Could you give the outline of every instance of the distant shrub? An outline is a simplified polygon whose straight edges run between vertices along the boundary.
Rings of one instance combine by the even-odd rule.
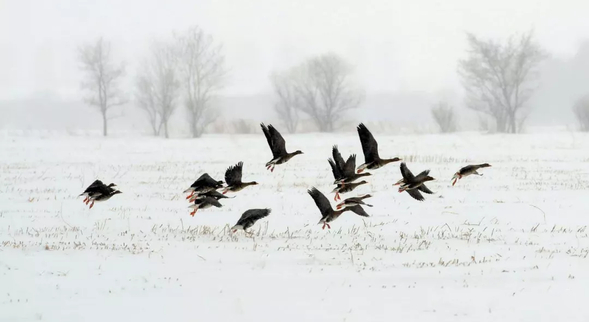
[[[578,121],[580,126],[580,130],[584,132],[589,132],[589,95],[581,98],[576,101],[573,107],[573,111]]]
[[[448,104],[444,102],[439,102],[433,106],[431,110],[432,116],[438,125],[442,133],[448,133],[456,131],[456,119],[453,107]]]
[[[254,129],[251,123],[243,119],[239,119],[234,121],[233,122],[233,126],[236,134],[250,134],[254,133]]]

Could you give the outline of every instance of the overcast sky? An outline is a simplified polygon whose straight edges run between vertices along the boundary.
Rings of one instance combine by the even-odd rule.
[[[375,1],[313,0],[282,1],[272,0],[243,1],[173,0],[96,0],[92,1],[76,0],[0,0],[0,99],[20,98],[41,91],[53,92],[69,97],[78,97],[80,76],[75,51],[78,44],[91,41],[101,35],[112,41],[116,54],[129,63],[129,73],[134,76],[137,61],[152,37],[166,37],[174,30],[182,30],[196,24],[223,43],[231,76],[226,93],[240,95],[270,91],[268,75],[273,70],[289,67],[307,56],[332,51],[344,56],[356,67],[358,79],[368,93],[399,90],[437,92],[446,90],[457,91],[460,87],[456,73],[456,60],[464,55],[466,30],[487,37],[505,37],[515,31],[523,31],[534,28],[538,40],[555,56],[572,56],[581,40],[589,37],[589,1],[577,0],[449,0]]]

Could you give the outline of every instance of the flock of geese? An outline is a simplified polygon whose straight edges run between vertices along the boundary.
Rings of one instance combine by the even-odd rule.
[[[401,161],[398,157],[384,159],[379,156],[378,143],[372,134],[364,124],[360,123],[357,127],[365,162],[356,168],[356,155],[352,154],[345,161],[336,145],[332,149],[332,158],[328,159],[335,181],[333,182],[336,186],[333,191],[335,201],[341,200],[340,194],[351,192],[360,185],[368,183],[364,180],[357,182],[360,178],[372,175],[364,170],[376,170],[392,162]],[[192,204],[188,207],[193,209],[190,215],[194,216],[198,209],[206,209],[212,207],[222,207],[220,199],[233,198],[225,195],[229,192],[235,193],[258,183],[254,181],[246,182],[242,181],[243,161],[229,167],[225,173],[225,182],[213,179],[207,172],[203,174],[183,193],[189,193],[186,199]],[[362,206],[372,207],[372,205],[365,203],[364,199],[371,198],[370,194],[348,198],[338,204],[334,210],[325,195],[314,186],[307,191],[314,201],[321,214],[319,224],[323,224],[323,229],[332,227],[328,224],[336,219],[344,212],[351,211],[363,217],[369,216]],[[401,162],[400,166],[401,178],[392,186],[399,186],[398,193],[407,192],[414,200],[422,201],[426,198],[420,193],[434,194],[424,183],[435,179],[429,175],[429,170],[425,170],[416,175],[409,170],[405,162]],[[266,169],[273,172],[276,165],[284,164],[295,156],[304,153],[301,151],[287,152],[285,140],[272,124],[267,126],[262,123],[261,127],[273,155],[272,159],[266,163]],[[94,203],[109,200],[112,196],[121,193],[113,182],[106,186],[101,180],[96,180],[80,195],[85,197],[84,202],[91,209]],[[239,230],[247,231],[257,221],[269,215],[272,209],[250,209],[244,212],[235,225],[231,229],[233,233]],[[477,171],[482,168],[491,167],[487,162],[482,164],[468,165],[458,170],[452,178],[452,187],[459,180],[470,175],[476,175],[483,176]]]

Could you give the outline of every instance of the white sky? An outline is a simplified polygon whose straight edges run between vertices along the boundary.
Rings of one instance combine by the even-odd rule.
[[[76,60],[76,46],[82,42],[91,41],[101,34],[111,40],[118,56],[128,62],[130,77],[135,74],[136,64],[151,38],[170,35],[173,30],[181,30],[195,24],[199,25],[224,45],[228,65],[231,71],[231,79],[226,90],[227,94],[255,94],[271,90],[267,75],[273,70],[286,68],[310,55],[333,51],[343,56],[356,66],[358,80],[368,93],[399,90],[435,92],[460,89],[456,71],[456,62],[465,52],[465,31],[492,37],[505,37],[513,32],[534,28],[538,40],[555,56],[567,56],[573,54],[581,40],[589,37],[589,1],[575,0],[447,0],[376,1],[312,0],[283,1],[257,0],[253,1],[123,0],[68,1],[64,0],[0,0],[0,99],[23,97],[39,91],[48,91],[74,97],[79,95],[80,74]]]

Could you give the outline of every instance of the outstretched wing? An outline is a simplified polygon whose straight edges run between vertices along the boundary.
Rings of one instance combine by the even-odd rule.
[[[402,175],[405,180],[406,184],[407,183],[415,178],[411,171],[408,169],[405,162],[402,162],[400,165],[400,170]]]
[[[338,168],[339,172],[343,174],[343,170],[345,166],[345,162],[341,154],[338,149],[337,145],[334,145],[332,148],[332,155],[336,165]]]
[[[217,187],[219,184],[219,182],[213,179],[208,173],[205,173],[199,177],[193,184],[192,187]]]
[[[329,201],[324,195],[323,193],[322,193],[314,187],[312,187],[308,192],[314,200],[314,201],[316,205],[319,209],[322,215],[324,215],[328,213],[333,210]]]
[[[88,186],[84,192],[85,193],[87,193],[92,190],[98,187],[103,186],[104,186],[104,183],[100,180],[95,180],[92,184]]]
[[[360,205],[355,205],[357,206],[348,207],[344,209],[354,212],[358,215],[365,217],[369,217],[369,216],[365,211]]]
[[[429,188],[427,188],[425,184],[420,185],[417,189],[418,189],[423,192],[429,194],[434,194],[433,190],[432,192]]]
[[[342,173],[344,177],[349,177],[355,174],[356,164],[356,155],[354,154],[352,154],[347,160],[343,169]]]
[[[357,128],[362,147],[363,152],[365,159],[365,163],[371,162],[379,158],[378,149],[378,144],[373,136],[366,126],[362,123],[360,123]]]
[[[212,197],[205,197],[203,203],[208,204],[210,204],[216,207],[222,207],[222,204],[216,199]]]
[[[285,141],[281,134],[271,125],[269,125],[268,128],[270,134],[272,139],[272,146],[273,152],[274,150],[277,155],[275,156],[283,156],[287,154],[285,146]]]
[[[218,200],[220,199],[227,198],[231,198],[221,193],[216,190],[211,190],[205,193],[200,193],[196,196],[203,197],[210,197]]]
[[[250,209],[244,212],[236,224],[237,225],[244,225],[248,222],[254,223],[258,220],[263,218],[267,216],[271,213],[271,209],[267,208],[265,209]]]
[[[333,175],[334,175],[335,180],[339,180],[342,179],[342,174],[338,168],[336,164],[333,159],[328,159],[328,161],[331,167]]]
[[[424,198],[421,193],[420,193],[418,189],[413,189],[411,190],[406,190],[409,195],[413,198],[419,201],[423,201],[424,199]]]
[[[269,146],[273,154],[274,159],[275,158],[277,157],[275,151],[273,147],[272,141],[272,137],[270,133],[268,128],[263,124],[265,123],[261,123],[260,125],[265,136],[267,140]]]
[[[234,185],[241,184],[242,178],[242,174],[243,162],[240,161],[240,162],[233,166],[231,166],[226,170],[225,175],[225,181],[227,185]]]

